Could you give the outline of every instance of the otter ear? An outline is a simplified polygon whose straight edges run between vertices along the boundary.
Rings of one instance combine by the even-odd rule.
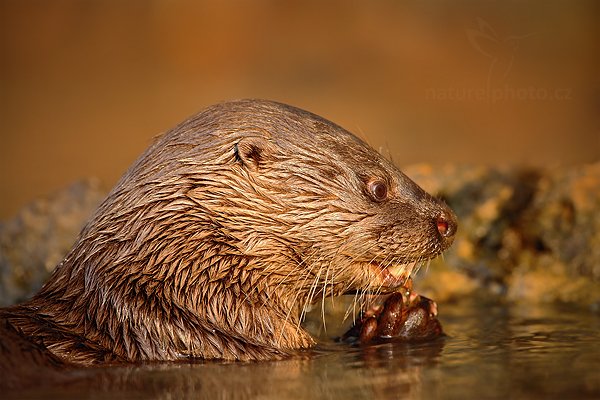
[[[272,145],[264,138],[258,137],[244,137],[235,146],[235,151],[236,159],[252,171],[256,171],[268,164],[272,157],[273,153]]]

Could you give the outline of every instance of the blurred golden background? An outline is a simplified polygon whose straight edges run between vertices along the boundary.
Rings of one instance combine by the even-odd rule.
[[[188,1],[184,0],[114,1],[63,1],[0,0],[0,219],[12,215],[25,203],[83,177],[98,176],[108,189],[154,137],[207,105],[232,98],[257,97],[286,102],[317,113],[347,128],[390,156],[401,166],[416,163],[522,164],[540,166],[570,165],[596,161],[600,158],[600,133],[598,119],[600,100],[599,2],[591,1],[529,2],[363,1]]]

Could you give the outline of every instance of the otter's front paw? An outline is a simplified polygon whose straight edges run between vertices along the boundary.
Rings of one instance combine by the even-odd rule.
[[[348,342],[357,342],[362,344],[394,338],[404,341],[419,341],[430,340],[443,335],[443,331],[440,323],[437,318],[437,306],[435,302],[425,297],[406,291],[405,295],[397,292],[390,295],[382,306],[373,308],[362,314],[357,322],[342,336],[342,340]]]

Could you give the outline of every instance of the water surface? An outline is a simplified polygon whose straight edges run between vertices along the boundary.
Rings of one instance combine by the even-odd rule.
[[[283,361],[252,363],[222,363],[168,364],[86,370],[74,372],[67,383],[3,394],[8,398],[114,399],[119,398],[150,399],[178,399],[183,398],[232,399],[361,399],[365,398],[382,399],[460,399],[464,398],[493,399],[521,398],[530,399],[600,398],[600,316],[586,310],[556,307],[534,307],[467,302],[441,306],[441,319],[448,336],[442,340],[420,344],[388,343],[363,347],[353,347],[325,340],[314,355]]]

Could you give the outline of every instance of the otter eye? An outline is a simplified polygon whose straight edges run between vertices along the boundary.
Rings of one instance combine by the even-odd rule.
[[[388,190],[387,185],[382,181],[377,180],[369,183],[369,189],[374,198],[378,201],[382,201],[386,199],[387,198]]]

